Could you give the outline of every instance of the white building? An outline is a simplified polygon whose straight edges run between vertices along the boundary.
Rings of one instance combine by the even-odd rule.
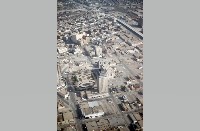
[[[92,118],[99,117],[104,115],[104,112],[101,106],[98,105],[100,104],[96,101],[91,101],[93,102],[85,102],[80,104],[81,111],[85,118]]]
[[[71,39],[73,42],[78,44],[78,43],[82,38],[84,35],[84,33],[80,34],[76,34],[71,36]]]
[[[98,57],[102,57],[102,48],[98,46],[95,46],[95,55]]]
[[[104,115],[104,112],[102,110],[101,112],[90,114],[84,116],[87,118],[94,118],[99,117]]]
[[[106,70],[102,70],[98,76],[97,77],[97,86],[99,93],[107,93],[108,91],[108,79]]]
[[[81,49],[77,47],[78,48],[75,48],[74,54],[78,54],[82,53]]]
[[[67,52],[68,48],[67,50],[67,47],[57,47],[57,49],[58,53],[62,54]]]

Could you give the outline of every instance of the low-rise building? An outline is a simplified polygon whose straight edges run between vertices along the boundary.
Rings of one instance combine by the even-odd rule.
[[[92,118],[99,117],[104,115],[104,112],[102,108],[97,101],[93,101],[91,102],[83,102],[79,104],[82,114],[85,118]]]

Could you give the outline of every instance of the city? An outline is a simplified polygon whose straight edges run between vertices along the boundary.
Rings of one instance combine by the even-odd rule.
[[[57,14],[57,131],[143,131],[143,0],[57,0],[57,7],[58,9]]]

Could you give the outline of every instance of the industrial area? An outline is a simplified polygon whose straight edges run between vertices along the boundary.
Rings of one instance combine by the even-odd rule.
[[[57,3],[57,83],[57,131],[143,131],[143,0],[58,0]]]

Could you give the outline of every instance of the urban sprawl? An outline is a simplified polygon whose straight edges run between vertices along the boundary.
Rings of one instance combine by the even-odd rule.
[[[143,131],[143,0],[58,0],[57,3],[57,84],[57,131]]]

